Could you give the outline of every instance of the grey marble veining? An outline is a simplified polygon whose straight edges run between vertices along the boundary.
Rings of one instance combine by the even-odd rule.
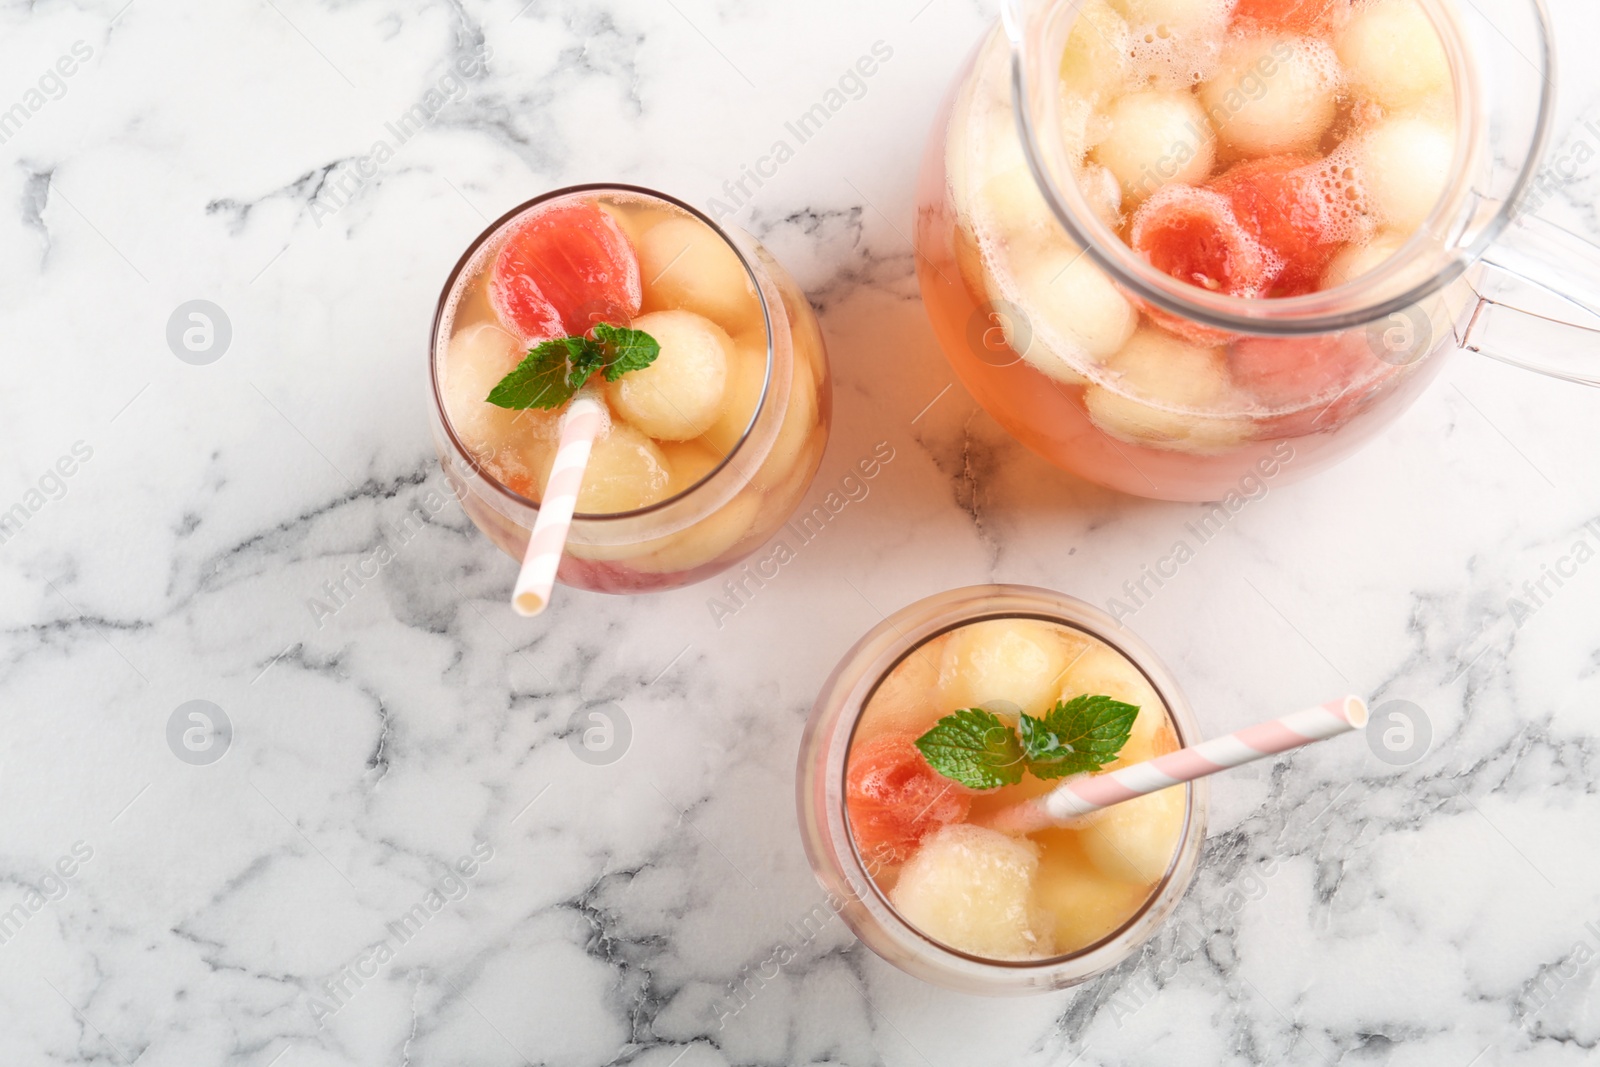
[[[1210,731],[1350,689],[1417,704],[1434,734],[1427,757],[1395,768],[1354,740],[1251,766],[1218,781],[1204,866],[1175,923],[1112,975],[1069,992],[1015,1001],[957,997],[903,976],[857,945],[838,920],[798,935],[823,898],[800,853],[792,793],[798,732],[819,684],[853,639],[887,612],[943,587],[992,580],[1045,584],[1103,603],[1169,548],[1199,508],[1128,500],[1076,483],[1023,452],[951,382],[918,302],[909,242],[915,171],[937,101],[991,12],[975,0],[789,5],[675,0],[163,3],[0,3],[0,110],[24,105],[0,146],[0,309],[12,386],[0,393],[0,512],[22,503],[28,518],[0,547],[0,1063],[13,1064],[467,1065],[958,1064],[1579,1064],[1600,1046],[1599,806],[1600,563],[1583,563],[1558,587],[1544,578],[1600,521],[1598,394],[1459,355],[1407,417],[1342,467],[1253,502],[1130,620],[1177,672]],[[714,611],[719,583],[631,601],[565,591],[544,618],[519,620],[504,605],[514,570],[449,500],[426,438],[422,354],[439,286],[464,244],[506,208],[556,185],[607,178],[650,185],[709,206],[782,142],[792,150],[735,212],[799,278],[820,310],[836,375],[836,429],[813,496],[885,441],[895,456],[858,499],[735,613]],[[1600,82],[1583,52],[1600,16],[1578,0],[1552,0],[1567,49],[1559,141],[1578,159]],[[223,358],[199,367],[175,359],[165,335],[173,310],[198,298],[223,308],[233,335]],[[1543,213],[1598,238],[1599,159],[1554,182]],[[893,53],[865,88],[803,142],[788,128],[879,42]],[[632,732],[624,758],[592,766],[569,743],[592,704],[622,708]],[[233,732],[221,760],[168,741],[174,711],[194,699],[222,708]]]

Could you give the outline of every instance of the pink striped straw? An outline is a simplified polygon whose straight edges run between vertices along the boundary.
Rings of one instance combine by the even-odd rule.
[[[562,419],[559,444],[513,593],[512,606],[517,613],[526,617],[536,616],[548,606],[593,442],[607,417],[603,403],[586,393],[580,393],[570,404]]]
[[[1166,755],[1102,774],[1071,777],[1048,794],[998,813],[991,823],[996,829],[1025,833],[1067,823],[1073,819],[1131,799],[1365,727],[1368,720],[1368,707],[1360,697],[1348,696],[1255,725]]]

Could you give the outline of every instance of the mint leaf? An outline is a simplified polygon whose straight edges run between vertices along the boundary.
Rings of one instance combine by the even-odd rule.
[[[568,371],[569,362],[580,358],[586,341],[581,336],[545,341],[532,349],[519,365],[504,377],[489,393],[486,402],[506,409],[557,408],[571,398],[581,383],[572,381]]]
[[[1020,723],[1021,742],[1029,770],[1040,779],[1052,779],[1094,771],[1115,759],[1128,739],[1139,708],[1104,695],[1084,695],[1057,704],[1040,719],[1023,713]]]
[[[573,336],[545,341],[533,348],[524,359],[491,390],[485,402],[507,409],[558,408],[567,402],[593,374],[603,371],[607,381],[615,381],[625,373],[649,366],[659,356],[660,344],[646,332],[600,323],[594,329],[595,338]]]
[[[914,742],[932,768],[944,776],[973,789],[989,789],[1021,782],[1024,766],[1024,753],[1014,730],[991,712],[978,708],[957,711],[943,718]]]
[[[652,337],[643,331],[621,328],[602,323],[594,327],[595,338],[608,349],[608,358],[605,367],[606,381],[616,381],[622,374],[649,366],[659,355],[661,345]]]
[[[569,383],[575,392],[580,389],[590,376],[604,367],[606,362],[606,352],[602,346],[585,338],[566,338],[572,353],[569,356]],[[580,341],[581,345],[575,348],[570,345],[574,341]]]

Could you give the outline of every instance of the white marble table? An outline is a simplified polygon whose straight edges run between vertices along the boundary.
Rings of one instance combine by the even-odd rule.
[[[1583,566],[1528,619],[1508,603],[1585,541],[1599,545],[1600,394],[1459,356],[1405,420],[1336,471],[1256,500],[1132,621],[1182,677],[1209,730],[1351,689],[1420,706],[1434,734],[1429,754],[1406,768],[1381,763],[1358,738],[1255,766],[1219,781],[1205,867],[1181,914],[1203,936],[1197,951],[1160,943],[1110,977],[1070,992],[1019,1000],[969,999],[920,984],[875,959],[836,920],[720,1028],[718,1003],[820,899],[795,831],[793,768],[800,727],[820,681],[850,643],[885,612],[942,587],[994,580],[1047,585],[1102,602],[1169,548],[1197,507],[1126,500],[1076,483],[1021,451],[951,381],[919,306],[907,237],[919,148],[948,77],[989,16],[977,0],[757,4],[738,0],[82,2],[0,6],[0,109],[23,104],[0,149],[0,307],[10,385],[0,395],[0,511],[21,503],[28,519],[0,548],[0,1064],[200,1065],[805,1064],[1579,1064],[1600,1045],[1599,563]],[[649,184],[708,205],[879,41],[893,56],[737,213],[794,270],[820,309],[837,376],[836,429],[814,497],[883,440],[896,457],[861,499],[719,628],[709,586],[631,601],[568,592],[545,618],[519,621],[504,606],[514,567],[447,505],[425,431],[422,353],[438,287],[464,243],[507,207],[558,184],[605,178]],[[1600,96],[1591,50],[1600,15],[1586,0],[1552,0],[1568,45],[1563,130]],[[226,352],[203,367],[173,357],[168,317],[195,298],[217,304],[232,327]],[[589,702],[620,704],[632,725],[624,758],[599,766],[574,758],[569,721]],[[193,699],[221,707],[232,729],[225,752],[191,752],[168,723]],[[1598,235],[1596,163],[1586,163],[1546,211]],[[375,577],[348,580],[416,508],[432,515]],[[406,131],[402,117],[433,90],[439,113]],[[458,82],[448,72],[483,47],[488,68]],[[330,616],[311,605],[341,580],[348,591]]]

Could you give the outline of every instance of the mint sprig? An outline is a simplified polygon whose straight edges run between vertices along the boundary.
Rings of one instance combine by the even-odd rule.
[[[1057,704],[1040,719],[1022,713],[1020,723],[1021,740],[1030,772],[1043,780],[1091,772],[1114,760],[1128,739],[1139,708],[1104,695],[1084,695]]]
[[[1041,718],[1022,713],[1016,730],[989,710],[978,708],[962,709],[944,717],[914,742],[934,771],[967,787],[982,790],[1020,783],[1024,769],[1045,780],[1092,772],[1115,760],[1129,737],[1139,708],[1104,695],[1086,695],[1058,702]]]
[[[646,332],[601,323],[594,327],[592,337],[578,335],[544,341],[530,350],[525,358],[494,387],[486,398],[486,403],[512,410],[558,408],[570,400],[593,374],[601,372],[607,381],[615,381],[625,373],[649,366],[659,356],[660,344]]]
[[[991,712],[981,708],[959,710],[939,720],[936,725],[916,740],[915,744],[933,768],[943,775],[973,789],[988,789],[1021,782],[1025,754],[1014,730]]]

